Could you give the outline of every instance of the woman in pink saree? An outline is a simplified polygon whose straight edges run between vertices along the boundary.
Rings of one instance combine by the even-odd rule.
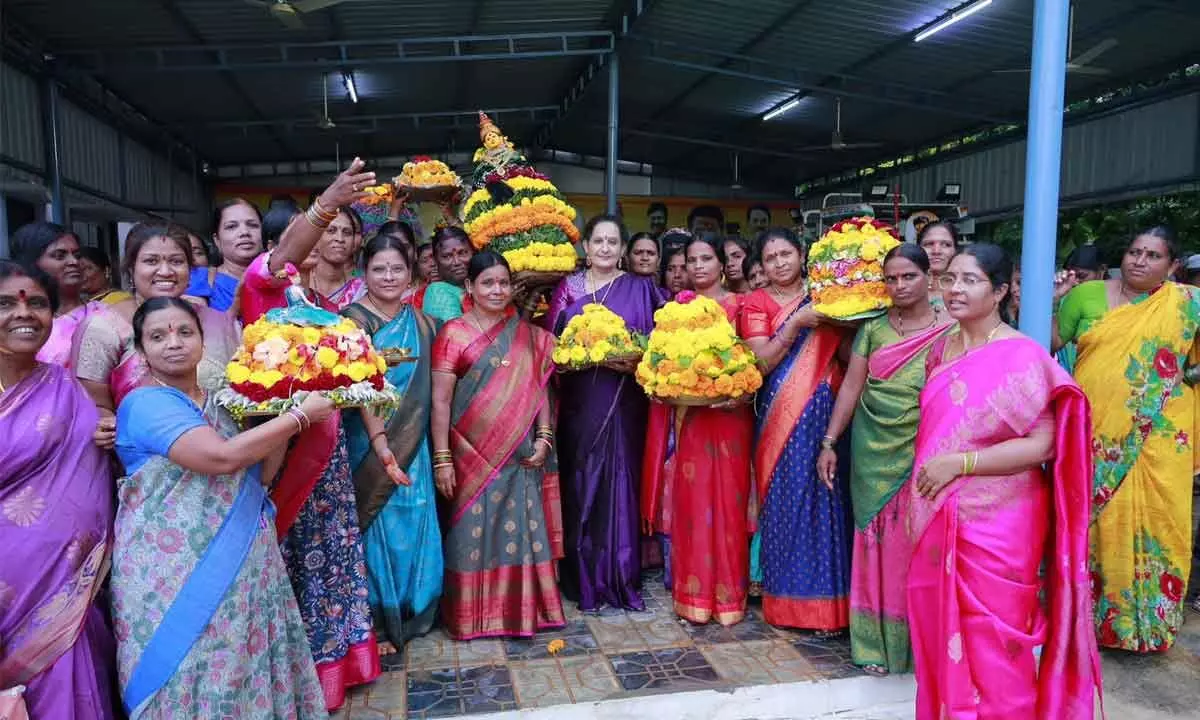
[[[114,487],[106,455],[95,443],[112,442],[111,428],[100,432],[96,408],[70,373],[59,365],[35,360],[51,334],[53,303],[46,276],[8,261],[0,261],[0,437],[0,542],[5,557],[0,563],[0,718],[23,717],[26,711],[33,720],[104,720],[115,717],[115,643],[96,596],[108,572],[112,537]]]
[[[1091,611],[1087,561],[1091,471],[1089,406],[1080,389],[1040,345],[1003,323],[1013,266],[998,246],[977,243],[956,256],[940,279],[949,312],[960,327],[935,342],[926,361],[928,379],[920,397],[921,419],[917,434],[909,522],[914,549],[908,576],[909,620],[918,685],[917,719],[1092,720],[1100,675]]]

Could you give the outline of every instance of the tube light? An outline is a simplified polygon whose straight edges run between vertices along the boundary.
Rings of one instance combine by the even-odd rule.
[[[344,83],[352,103],[358,103],[358,95],[353,76],[351,72],[344,72],[343,77]]]
[[[992,4],[993,0],[978,0],[960,10],[954,12],[944,19],[936,22],[917,33],[913,42],[920,42],[941,31],[976,13]]]
[[[768,121],[785,113],[798,106],[800,103],[800,99],[793,99],[770,111],[762,117],[763,121]]]

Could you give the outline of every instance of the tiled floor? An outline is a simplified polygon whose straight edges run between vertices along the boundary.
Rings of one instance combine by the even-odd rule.
[[[439,630],[409,644],[403,654],[385,658],[385,674],[376,683],[353,692],[346,706],[334,716],[340,720],[430,718],[588,702],[641,695],[847,677],[861,673],[850,663],[848,641],[844,638],[822,639],[810,634],[774,628],[764,623],[753,606],[748,619],[730,628],[685,625],[674,616],[669,595],[657,573],[647,573],[643,592],[648,610],[636,613],[609,611],[596,615],[582,615],[567,602],[567,627],[526,640],[485,640],[460,643],[451,641]],[[565,647],[553,657],[546,647],[551,640],[563,639]]]

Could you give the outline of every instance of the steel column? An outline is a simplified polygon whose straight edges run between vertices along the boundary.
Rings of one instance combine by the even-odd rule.
[[[45,127],[45,161],[46,177],[51,195],[50,221],[62,225],[66,225],[66,209],[64,203],[61,163],[61,151],[59,113],[59,90],[57,82],[52,75],[46,75],[44,82],[43,120]]]
[[[608,121],[607,154],[605,172],[606,204],[608,213],[616,215],[618,207],[617,199],[618,167],[619,95],[619,54],[614,52],[609,56]]]
[[[1049,348],[1051,335],[1053,282],[1055,272],[1067,45],[1069,28],[1069,5],[1061,0],[1036,0],[1030,87],[1022,250],[1021,254],[1022,290],[1020,321],[1020,330]]]
[[[9,232],[7,210],[7,198],[5,194],[0,191],[0,258],[12,258],[11,249],[9,243]]]

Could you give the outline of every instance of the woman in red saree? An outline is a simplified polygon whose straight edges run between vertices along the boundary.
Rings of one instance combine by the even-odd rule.
[[[524,637],[566,624],[554,564],[564,553],[558,478],[552,446],[554,435],[548,391],[555,341],[553,335],[520,319],[511,306],[512,289],[508,264],[498,253],[482,252],[469,262],[466,288],[472,302],[470,310],[444,325],[432,348],[433,396],[431,423],[435,485],[448,502],[449,520],[444,538],[445,564],[442,613],[448,634],[456,640],[506,636]]]
[[[959,329],[939,339],[929,351],[916,444],[909,523],[914,549],[908,576],[908,610],[918,684],[917,719],[964,718],[974,720],[1092,720],[1100,676],[1091,609],[1087,562],[1091,480],[1089,407],[1081,390],[1042,347],[1002,322],[1013,266],[998,246],[977,243],[956,256],[940,280],[950,315],[959,322]]]
[[[670,488],[661,486],[667,474],[655,471],[643,477],[643,522],[657,523],[665,512],[671,519],[670,534],[678,540],[670,544],[671,587],[677,616],[701,625],[712,620],[728,626],[744,619],[748,586],[750,523],[750,455],[752,447],[753,415],[750,404],[742,402],[726,406],[675,408],[674,421],[676,443]],[[720,282],[725,261],[723,243],[716,234],[706,233],[691,240],[686,251],[688,274],[695,291],[719,302],[736,328],[739,309],[738,296],[725,290]],[[650,439],[646,450],[647,458],[667,456],[667,432],[652,433],[656,425],[652,417]],[[669,501],[669,509],[658,505]]]

